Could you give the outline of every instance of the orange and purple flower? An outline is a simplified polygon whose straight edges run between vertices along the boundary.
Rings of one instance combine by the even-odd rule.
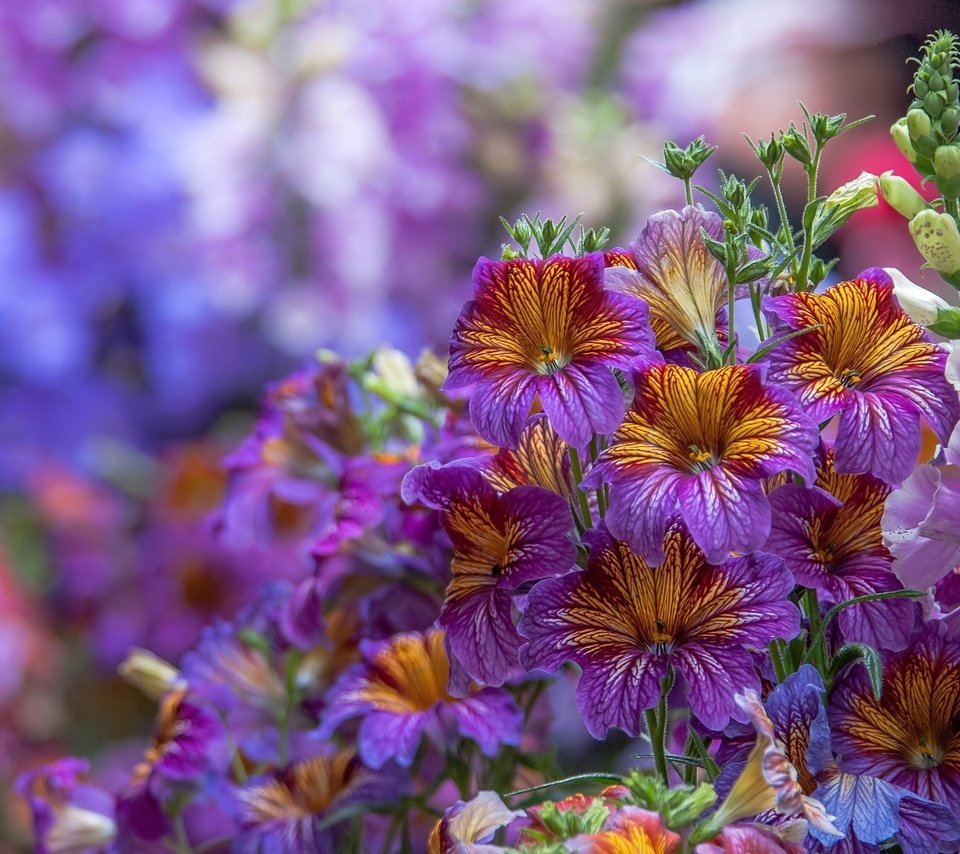
[[[784,758],[796,772],[780,778],[786,786],[798,787],[798,792],[818,813],[831,815],[831,826],[847,837],[842,850],[879,851],[878,845],[894,837],[911,854],[935,850],[951,850],[949,846],[960,840],[960,822],[945,805],[934,803],[886,780],[866,774],[855,774],[839,770],[831,748],[831,734],[823,702],[826,692],[821,675],[810,665],[805,665],[774,688],[761,706],[756,702],[746,704],[755,727],[763,731],[770,740],[781,745]],[[834,831],[814,821],[809,832],[821,843],[812,850],[831,849],[837,841]],[[724,776],[737,771],[740,765],[735,761],[724,768]],[[945,843],[947,848],[938,849],[937,841]]]
[[[611,368],[629,371],[635,360],[654,356],[653,336],[649,326],[647,305],[642,300],[604,289],[604,261],[601,253],[582,256],[496,261],[481,257],[474,270],[474,299],[466,303],[452,335],[446,390],[475,384],[470,404],[470,413],[479,435],[500,447],[514,447],[536,399],[559,435],[573,446],[584,447],[594,433],[607,434],[618,426],[625,408],[623,393]]]
[[[605,520],[613,534],[655,563],[663,557],[663,538],[669,519],[681,510],[691,535],[711,563],[720,563],[733,551],[747,553],[764,545],[770,530],[771,511],[762,483],[765,478],[790,469],[812,480],[814,476],[812,456],[818,442],[816,428],[788,392],[763,384],[759,367],[738,364],[699,374],[692,369],[670,364],[652,365],[635,375],[637,397],[610,445],[583,484],[595,488],[611,483],[610,507]]]
[[[519,745],[523,716],[509,692],[495,688],[482,688],[475,683],[468,685],[463,696],[455,697],[448,692],[450,664],[445,648],[445,632],[433,628],[424,634],[408,633],[396,635],[388,642],[363,645],[366,660],[356,669],[341,677],[328,696],[324,732],[330,732],[344,720],[363,715],[358,737],[358,752],[365,765],[376,769],[392,758],[402,767],[410,767],[424,733],[442,749],[454,749],[461,737],[474,740],[484,755],[493,756],[502,744]]]
[[[724,322],[727,297],[727,278],[722,264],[709,253],[700,233],[702,228],[715,240],[723,241],[723,225],[720,215],[687,205],[682,211],[666,210],[651,217],[636,241],[627,250],[617,249],[604,253],[608,267],[604,278],[609,288],[642,298],[650,307],[650,323],[658,349],[672,360],[684,352],[693,349],[705,350],[715,345],[719,324]]]
[[[798,583],[821,592],[821,601],[833,605],[862,595],[903,589],[891,568],[892,557],[883,545],[880,526],[885,501],[892,490],[885,482],[868,474],[840,474],[836,471],[832,449],[820,454],[816,483],[809,488],[787,483],[768,496],[773,512],[771,535],[763,549],[783,557]],[[841,634],[847,642],[864,642],[883,649],[898,650],[906,647],[913,629],[914,604],[905,600],[892,599],[880,602],[868,602],[845,608],[838,617]]]
[[[531,591],[519,629],[529,641],[520,654],[527,668],[554,671],[566,661],[575,661],[582,669],[576,700],[587,729],[598,739],[612,726],[637,735],[644,710],[654,707],[660,697],[661,681],[671,666],[686,679],[690,709],[701,722],[714,729],[722,728],[735,710],[733,695],[747,687],[760,687],[751,648],[762,649],[774,638],[792,639],[799,630],[799,612],[787,598],[794,582],[779,557],[759,553],[712,566],[680,526],[672,526],[666,535],[664,564],[655,569],[623,543],[600,529],[585,535],[591,547],[587,569],[537,584]]]
[[[344,822],[335,820],[336,814],[350,806],[391,801],[399,796],[397,779],[370,771],[348,750],[334,754],[318,756],[300,761],[272,775],[255,781],[238,791],[236,795],[241,832],[234,843],[234,850],[248,854],[266,851],[281,851],[293,854],[340,850],[345,829]]]
[[[897,303],[889,275],[878,269],[866,270],[858,279],[838,284],[822,294],[800,292],[764,299],[764,309],[774,326],[775,335],[810,329],[805,333],[780,343],[765,357],[770,369],[769,377],[793,391],[811,417],[821,423],[842,412],[836,446],[836,466],[843,473],[870,473],[894,485],[904,479],[913,468],[921,445],[920,418],[926,419],[944,445],[960,415],[957,393],[944,376],[946,352],[929,341],[923,328],[915,324]]]
[[[950,636],[941,623],[929,623],[908,650],[886,657],[882,696],[878,700],[862,667],[851,668],[832,691],[829,711],[835,749],[838,753],[840,768],[845,772],[875,776],[927,799],[947,806],[956,814],[960,814],[960,640]]]
[[[567,501],[563,497],[536,486],[520,486],[500,496],[478,471],[465,465],[423,465],[411,471],[403,481],[402,496],[409,503],[420,503],[442,511],[442,524],[453,545],[452,575],[438,622],[445,628],[452,653],[470,676],[489,685],[500,686],[518,661],[518,649],[523,642],[513,622],[513,591],[529,582],[564,573],[572,568],[577,548],[569,536],[572,521]]]

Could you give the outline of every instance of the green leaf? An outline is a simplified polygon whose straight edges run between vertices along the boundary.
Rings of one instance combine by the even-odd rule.
[[[877,700],[881,698],[883,683],[883,669],[882,662],[878,653],[873,647],[863,643],[849,643],[839,649],[830,664],[830,683],[846,667],[852,663],[859,660],[867,672],[873,693]]]

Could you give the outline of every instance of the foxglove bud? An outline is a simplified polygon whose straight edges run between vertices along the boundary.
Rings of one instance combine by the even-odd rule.
[[[881,176],[879,182],[879,187],[881,195],[896,211],[909,220],[913,219],[916,215],[928,207],[926,200],[921,196],[919,192],[904,179],[888,171]]]
[[[917,248],[931,267],[941,273],[952,274],[960,270],[960,232],[955,221],[949,214],[939,213],[932,209],[921,210],[911,221],[909,228]]]
[[[910,280],[899,270],[895,268],[884,268],[893,281],[894,294],[903,309],[915,323],[926,326],[937,322],[939,310],[949,309],[949,304],[936,294]]]
[[[960,194],[960,148],[953,145],[938,146],[934,155],[934,162],[937,186],[946,198],[957,198]]]
[[[912,163],[916,163],[917,155],[911,141],[905,118],[900,118],[890,129],[891,136],[894,142],[903,155]]]
[[[928,114],[921,109],[912,109],[907,112],[906,121],[911,139],[915,143],[920,139],[931,134],[932,128],[932,123]]]
[[[952,141],[960,128],[960,109],[956,106],[951,105],[944,110],[940,117],[940,128],[941,132],[948,141]]]

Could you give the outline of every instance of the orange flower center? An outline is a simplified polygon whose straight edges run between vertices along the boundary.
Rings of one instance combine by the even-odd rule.
[[[571,361],[571,357],[563,353],[560,349],[548,344],[544,344],[540,346],[534,362],[534,368],[538,373],[548,375],[556,373],[564,368]]]
[[[935,739],[922,733],[917,740],[917,744],[908,752],[907,759],[912,766],[919,769],[929,769],[937,766],[944,760],[945,752]]]

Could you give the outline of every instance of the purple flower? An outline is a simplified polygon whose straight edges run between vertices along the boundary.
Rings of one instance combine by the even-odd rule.
[[[453,749],[461,737],[473,739],[486,756],[493,757],[502,744],[519,745],[523,715],[507,691],[495,688],[482,689],[474,683],[468,686],[463,696],[453,697],[447,690],[450,679],[450,665],[445,648],[445,632],[435,629],[422,633],[397,634],[389,642],[365,646],[365,662],[355,670],[344,675],[332,689],[327,699],[328,712],[322,729],[328,733],[343,721],[359,715],[363,716],[358,739],[358,752],[365,765],[376,769],[392,758],[402,767],[410,767],[424,733],[443,750]]]
[[[912,471],[921,446],[920,417],[926,420],[945,444],[960,415],[960,400],[944,375],[946,351],[928,341],[925,331],[901,309],[894,295],[892,279],[883,270],[871,269],[857,279],[835,285],[822,294],[802,292],[764,299],[764,310],[774,326],[774,336],[814,327],[808,332],[778,344],[765,358],[770,368],[769,378],[794,391],[809,416],[820,423],[842,412],[835,449],[837,470],[843,473],[870,473],[892,484],[899,483]]]
[[[861,595],[900,589],[901,585],[891,569],[892,558],[881,541],[880,520],[891,487],[869,474],[848,475],[836,473],[832,451],[827,451],[819,461],[816,484],[810,487],[787,484],[774,491],[769,498],[773,513],[771,535],[763,549],[782,556],[798,583],[819,591],[823,602],[833,605]],[[868,602],[846,608],[837,617],[844,640],[864,642],[883,649],[900,650],[907,645],[914,624],[914,604],[895,599],[881,602]]]
[[[89,765],[84,759],[66,758],[22,774],[17,779],[15,785],[17,793],[28,801],[33,817],[36,854],[57,854],[61,852],[108,848],[117,836],[114,798],[105,791],[79,780],[89,769]]]
[[[788,392],[763,384],[759,367],[743,365],[725,367],[699,374],[689,368],[668,364],[651,366],[636,374],[636,398],[611,443],[583,483],[594,489],[608,482],[611,486],[610,508],[605,520],[612,533],[654,563],[660,562],[667,521],[681,510],[692,537],[711,563],[720,563],[733,551],[744,553],[760,548],[769,535],[771,514],[763,483],[768,476],[791,469],[812,480],[815,474],[811,457],[818,441],[816,429]]]
[[[612,725],[637,735],[643,712],[658,703],[661,681],[671,666],[687,681],[689,706],[694,715],[710,728],[721,729],[735,710],[733,695],[747,687],[760,687],[751,649],[762,649],[774,638],[792,639],[799,630],[799,612],[786,598],[794,583],[780,558],[760,553],[711,566],[683,528],[674,525],[665,536],[663,564],[656,569],[604,531],[587,534],[591,549],[587,570],[542,582],[532,589],[519,629],[529,641],[520,654],[526,667],[553,671],[566,661],[575,661],[583,670],[577,693],[577,704],[589,732],[600,739]]]
[[[513,592],[522,585],[538,579],[567,572],[574,563],[576,548],[569,536],[572,521],[565,498],[535,486],[521,486],[502,495],[498,495],[478,471],[459,464],[439,467],[427,465],[412,470],[403,481],[402,496],[408,503],[417,502],[442,510],[442,523],[453,544],[452,576],[438,622],[445,628],[453,653],[470,676],[489,685],[501,685],[516,662],[522,640],[512,620]]]
[[[474,299],[466,303],[455,327],[450,348],[449,373],[444,388],[453,389],[476,383],[470,403],[471,416],[479,434],[497,446],[516,447],[522,428],[537,398],[559,437],[579,448],[586,445],[594,433],[607,434],[619,424],[624,410],[623,392],[611,368],[629,369],[637,357],[653,357],[653,337],[647,321],[647,306],[643,301],[604,289],[603,256],[598,253],[578,258],[558,256],[543,260],[492,261],[482,257],[474,269]]]
[[[333,818],[340,811],[352,806],[395,801],[401,792],[395,777],[370,771],[348,750],[331,755],[323,755],[301,761],[271,775],[251,782],[236,793],[241,831],[235,843],[236,850],[245,854],[257,854],[262,851],[281,851],[296,854],[338,850],[343,840],[344,823]]]
[[[876,699],[863,667],[851,667],[832,690],[829,708],[834,744],[841,771],[875,776],[924,798],[945,805],[956,814],[960,814],[960,640],[949,636],[942,623],[929,623],[908,649],[885,657],[882,696]]]
[[[960,424],[953,432],[945,452],[945,464],[940,466],[925,464],[917,466],[911,475],[888,497],[882,523],[884,540],[894,557],[893,570],[907,587],[923,590],[931,587],[960,565]]]
[[[649,306],[651,325],[658,349],[671,358],[686,351],[716,349],[718,316],[723,315],[727,299],[727,278],[722,264],[709,253],[700,233],[703,228],[712,239],[723,241],[723,224],[720,215],[694,206],[685,206],[682,211],[666,210],[652,216],[629,251],[617,250],[606,253],[608,266],[605,276],[607,287],[642,298]]]

